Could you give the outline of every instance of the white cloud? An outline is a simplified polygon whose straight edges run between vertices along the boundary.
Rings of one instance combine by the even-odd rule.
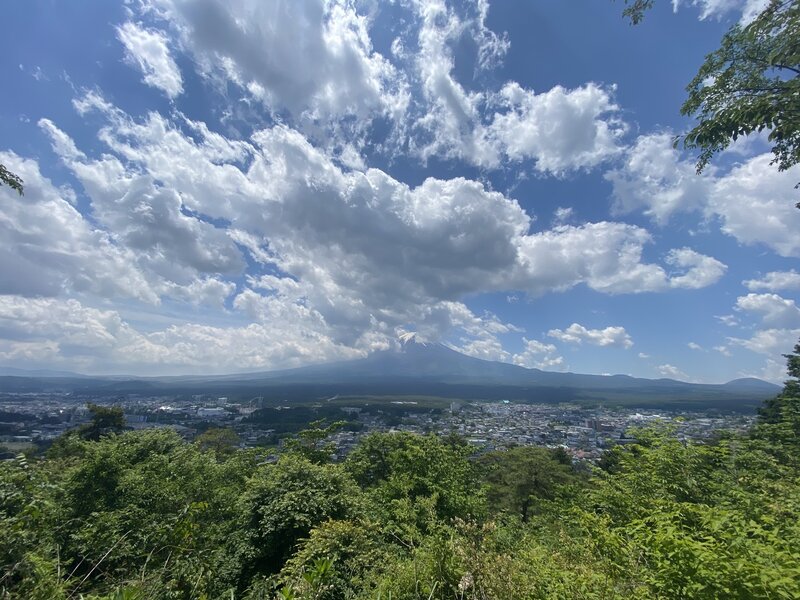
[[[133,254],[127,249],[119,247],[107,233],[91,225],[73,205],[75,194],[70,188],[56,188],[39,170],[37,163],[10,153],[0,152],[0,162],[19,175],[25,182],[25,195],[21,197],[7,186],[0,187],[3,208],[0,220],[0,294],[15,294],[27,296],[53,296],[63,294],[93,294],[103,297],[123,297],[134,298],[153,303],[158,302],[158,296],[141,270],[136,267]]]
[[[570,90],[557,86],[544,93],[536,94],[513,82],[505,85],[495,100],[502,103],[505,111],[495,113],[486,134],[511,161],[534,159],[537,171],[558,175],[581,169],[589,169],[609,159],[621,151],[620,140],[628,128],[616,115],[620,108],[612,100],[613,88],[608,90],[592,83]]]
[[[721,354],[726,357],[728,357],[732,356],[732,354],[727,346],[723,345],[717,345],[719,346],[714,346],[713,349]]]
[[[107,151],[98,158],[89,158],[53,123],[43,119],[39,125],[52,138],[53,148],[87,192],[95,225],[91,228],[51,185],[52,201],[81,225],[52,225],[55,232],[36,239],[37,252],[60,236],[97,237],[91,245],[93,276],[70,275],[52,259],[34,261],[26,270],[30,290],[22,292],[18,281],[5,292],[32,294],[63,279],[51,295],[81,291],[80,280],[100,300],[126,294],[156,302],[163,297],[219,309],[226,306],[265,328],[280,332],[283,323],[300,323],[314,334],[292,338],[296,356],[316,356],[314,349],[300,350],[300,343],[321,344],[324,356],[340,356],[343,347],[359,353],[390,344],[400,329],[410,328],[433,340],[455,335],[465,352],[509,361],[496,336],[516,329],[491,315],[474,315],[463,302],[464,297],[487,292],[524,293],[534,296],[584,285],[599,292],[612,294],[660,291],[709,285],[724,272],[724,265],[685,248],[666,253],[667,267],[642,260],[643,249],[652,239],[641,227],[611,222],[564,225],[530,234],[532,220],[517,202],[474,181],[428,179],[413,188],[378,170],[346,171],[294,129],[279,125],[256,132],[249,141],[233,141],[176,112],[173,122],[155,113],[136,121],[93,93],[74,103],[84,115],[96,110],[106,121],[97,134]],[[163,354],[175,336],[163,334],[163,343],[148,336],[146,350]],[[102,250],[114,264],[105,279],[96,273],[104,263],[93,256]],[[32,183],[30,195],[35,199],[36,177],[21,171]],[[259,267],[247,269],[246,254]],[[541,360],[557,367],[557,356]],[[181,334],[198,333],[185,324]],[[69,250],[69,262],[81,251]],[[11,227],[18,237],[19,223]]]
[[[788,376],[785,362],[772,359],[767,359],[764,367],[759,375],[763,379],[780,384],[787,380]]]
[[[172,100],[183,92],[183,84],[181,74],[169,51],[167,38],[162,32],[145,29],[139,25],[132,22],[128,22],[117,28],[117,36],[125,47],[127,60],[141,71],[144,76],[143,80],[147,85],[160,89]]]
[[[462,345],[454,347],[456,350],[473,357],[485,360],[507,362],[511,355],[504,349],[502,344],[497,338],[487,338],[485,339],[475,339],[466,341]]]
[[[736,309],[743,312],[754,313],[760,319],[760,327],[748,338],[729,337],[727,343],[740,346],[757,353],[767,355],[771,361],[779,360],[780,355],[790,351],[800,336],[800,309],[796,304],[794,300],[786,299],[776,294],[759,294],[751,293],[737,298]],[[770,380],[777,380],[773,369],[768,373]]]
[[[777,359],[782,354],[791,351],[800,336],[800,328],[794,329],[783,329],[771,328],[756,331],[750,338],[745,339],[732,337],[728,339],[729,343],[741,346],[753,352],[767,355]]]
[[[763,325],[776,328],[791,328],[800,327],[800,310],[793,300],[784,298],[776,294],[758,294],[752,293],[745,296],[739,297],[736,305],[738,309],[759,314]]]
[[[452,48],[463,35],[483,41],[479,49],[479,64],[486,67],[488,54],[494,61],[506,51],[508,44],[485,27],[488,2],[481,2],[479,16],[459,15],[442,0],[425,0],[415,3],[420,21],[416,64],[423,100],[412,133],[412,148],[424,159],[437,155],[465,160],[480,167],[498,168],[504,158],[510,161],[531,160],[537,172],[560,176],[573,171],[590,169],[621,152],[620,139],[628,129],[618,116],[619,108],[613,101],[614,88],[591,83],[571,89],[557,86],[539,94],[510,80],[498,91],[469,91],[454,77],[455,60]]]
[[[561,225],[568,221],[573,217],[574,213],[574,209],[571,207],[557,207],[554,213],[553,220],[554,224]]]
[[[187,212],[180,193],[173,189],[157,184],[153,177],[130,170],[117,157],[106,155],[95,161],[89,159],[75,147],[73,142],[50,121],[42,119],[39,126],[53,139],[54,149],[82,184],[92,202],[93,214],[97,222],[104,227],[116,247],[128,248],[131,261],[150,277],[151,287],[162,293],[174,292],[176,296],[195,295],[202,276],[206,277],[204,285],[208,284],[207,276],[240,274],[244,269],[245,263],[240,250],[225,231]],[[196,286],[183,292],[179,286]]]
[[[697,351],[703,350],[702,346],[694,342],[690,342],[686,345],[691,349],[694,350],[699,350]]]
[[[718,315],[714,317],[723,324],[729,327],[734,327],[739,326],[740,322],[735,315],[730,314],[728,315]]]
[[[641,209],[655,222],[664,225],[675,212],[697,210],[702,207],[710,191],[710,179],[696,176],[694,164],[682,160],[672,147],[672,135],[667,133],[640,136],[626,154],[622,167],[609,172],[604,177],[613,184],[613,201],[612,211],[616,214],[626,214]]]
[[[192,52],[202,72],[232,82],[276,111],[287,111],[296,117],[324,121],[350,115],[363,118],[373,114],[393,114],[399,118],[408,100],[404,83],[390,62],[373,50],[366,17],[357,13],[353,3],[345,1],[310,0],[303,2],[263,2],[259,0],[150,0],[149,6],[176,31],[183,46]]]
[[[555,338],[563,342],[574,344],[580,344],[584,342],[593,345],[604,347],[613,346],[622,347],[627,349],[633,346],[633,341],[623,326],[610,326],[603,329],[589,329],[577,323],[573,323],[566,330],[556,329],[549,330],[547,335]]]
[[[689,376],[678,368],[668,363],[657,366],[658,373],[664,377],[682,380],[687,380]]]
[[[800,289],[800,273],[794,270],[788,271],[778,271],[770,272],[760,279],[756,279],[746,280],[742,282],[749,290],[754,291],[762,290],[775,291],[796,289]]]
[[[708,219],[719,219],[721,231],[744,244],[764,244],[782,256],[800,256],[800,238],[795,234],[800,228],[800,214],[794,206],[796,202],[794,186],[800,176],[800,166],[780,172],[771,163],[773,156],[768,153],[749,158],[722,175],[710,167],[704,175],[697,176],[692,161],[682,159],[671,143],[671,136],[667,133],[641,136],[629,152],[622,168],[609,172],[605,177],[613,184],[614,214],[625,214],[641,209],[657,223],[664,225],[674,213],[682,211],[699,211]]]
[[[32,299],[0,294],[0,326],[4,333],[0,343],[0,360],[29,366],[31,361],[46,361],[50,364],[60,364],[90,372],[108,372],[123,369],[127,372],[152,374],[186,372],[200,373],[241,371],[245,369],[291,367],[306,363],[363,356],[364,352],[336,344],[316,326],[313,319],[296,318],[279,308],[277,318],[267,323],[254,323],[244,326],[219,327],[192,323],[175,325],[145,333],[134,328],[115,311],[92,308],[72,299],[40,298]]]
[[[700,20],[711,18],[719,19],[731,12],[741,12],[741,23],[746,24],[752,21],[768,4],[769,0],[672,0],[673,7],[676,12],[683,3],[700,8]]]
[[[566,370],[564,358],[558,354],[557,348],[552,344],[545,343],[532,339],[523,338],[524,347],[523,351],[513,356],[513,362],[520,366],[545,370],[549,370],[562,371]]]
[[[667,254],[666,263],[678,268],[683,274],[671,277],[669,281],[670,286],[677,288],[696,289],[706,287],[718,281],[725,273],[727,266],[714,258],[700,254],[689,248],[673,249]]]
[[[560,225],[548,231],[527,236],[521,240],[520,250],[525,268],[517,287],[535,295],[555,290],[561,291],[582,283],[597,291],[614,294],[665,290],[671,287],[692,289],[714,284],[724,272],[725,266],[715,259],[697,253],[687,248],[670,251],[665,262],[678,268],[678,272],[669,276],[661,266],[641,262],[644,245],[652,240],[647,230],[634,226],[610,221],[573,226]]]
[[[721,219],[723,232],[746,244],[764,243],[781,256],[800,256],[800,237],[796,234],[800,227],[800,212],[795,207],[797,200],[794,187],[800,175],[800,167],[794,167],[780,173],[775,166],[770,164],[773,158],[772,154],[761,154],[732,169],[727,175],[717,178],[708,208]]]
[[[639,359],[649,359],[650,357],[650,355],[646,353],[642,352],[638,353],[638,355]]]

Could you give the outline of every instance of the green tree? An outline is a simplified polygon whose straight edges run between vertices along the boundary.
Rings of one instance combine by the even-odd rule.
[[[282,456],[276,464],[263,466],[252,477],[242,498],[242,530],[246,532],[248,549],[242,559],[247,577],[277,573],[294,551],[299,541],[307,537],[314,528],[330,519],[347,519],[358,506],[359,491],[352,479],[339,465],[318,465],[301,456],[290,454]]]
[[[491,452],[481,457],[480,463],[484,470],[484,478],[488,485],[487,497],[490,507],[496,510],[506,510],[520,517],[523,522],[527,522],[537,499],[554,499],[558,487],[579,480],[570,466],[558,460],[560,456],[545,448],[522,446],[505,451]]]
[[[787,360],[787,371],[791,379],[787,380],[782,391],[774,398],[767,400],[759,410],[758,421],[753,433],[756,438],[766,441],[769,445],[772,452],[779,452],[784,462],[798,462],[798,451],[800,451],[800,380],[800,342],[794,346],[794,352],[784,355]]]
[[[221,428],[215,427],[209,429],[197,436],[195,443],[203,450],[211,450],[219,457],[230,455],[234,452],[240,443],[240,439],[236,432],[230,428]]]
[[[443,440],[433,435],[424,436],[408,433],[376,433],[366,436],[347,458],[345,466],[373,502],[374,516],[388,525],[413,535],[456,518],[471,518],[483,513],[485,509],[484,493],[474,464],[468,459],[473,451],[462,442],[456,444],[453,439]]]
[[[87,406],[91,416],[90,422],[82,426],[78,430],[78,435],[84,439],[92,441],[97,441],[102,437],[114,433],[121,433],[125,428],[125,421],[123,409],[118,406],[113,406],[107,407],[91,403],[90,402]]]
[[[681,109],[682,114],[695,117],[697,123],[689,132],[675,139],[676,145],[682,143],[685,148],[699,150],[697,172],[701,172],[713,157],[739,138],[766,130],[778,170],[785,170],[800,162],[800,29],[800,4],[795,0],[770,0],[764,10],[748,25],[735,24],[724,36],[718,49],[708,55],[694,78],[687,87],[688,97]],[[627,0],[623,14],[637,25],[653,5],[654,0]]]
[[[326,441],[330,436],[341,429],[347,423],[343,421],[337,421],[325,426],[324,419],[311,422],[308,429],[301,430],[294,437],[287,440],[284,445],[285,451],[298,454],[317,464],[323,464],[331,461],[331,457],[336,450],[336,444]]]
[[[215,597],[237,580],[241,567],[238,561],[235,533],[239,531],[237,500],[244,492],[246,479],[255,469],[254,457],[246,452],[238,452],[226,461],[217,461],[213,455],[187,443],[172,430],[150,430],[103,437],[97,442],[83,442],[84,452],[72,465],[58,470],[61,483],[53,516],[54,545],[59,548],[62,572],[73,576],[72,588],[75,593],[103,592],[132,580],[147,580],[149,592],[143,597],[178,598]]]
[[[734,25],[723,37],[720,47],[709,55],[688,87],[689,96],[681,110],[682,114],[695,116],[699,123],[683,137],[684,147],[701,150],[696,168],[701,171],[715,154],[723,150],[740,137],[767,130],[778,170],[785,170],[800,162],[800,31],[800,4],[795,0],[772,0],[755,20],[746,26]]]
[[[4,165],[0,164],[0,186],[4,184],[7,185],[19,193],[19,195],[23,195],[23,182],[21,178],[12,172],[9,171]]]

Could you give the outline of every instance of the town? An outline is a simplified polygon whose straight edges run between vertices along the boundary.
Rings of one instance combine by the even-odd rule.
[[[172,428],[189,441],[210,428],[226,428],[234,431],[240,447],[262,447],[274,452],[301,430],[336,423],[327,437],[335,450],[332,459],[341,460],[366,434],[377,431],[405,431],[423,434],[458,435],[480,452],[526,445],[565,448],[576,462],[596,462],[607,448],[633,441],[636,428],[655,425],[668,426],[670,434],[683,441],[708,439],[722,432],[743,432],[754,422],[755,414],[711,410],[699,411],[591,406],[568,403],[523,404],[504,400],[491,402],[465,401],[425,397],[332,397],[306,403],[291,403],[260,397],[249,399],[203,396],[143,396],[133,395],[85,398],[65,393],[0,393],[0,458],[11,458],[25,449],[45,448],[60,436],[90,419],[89,402],[122,408],[128,429]]]

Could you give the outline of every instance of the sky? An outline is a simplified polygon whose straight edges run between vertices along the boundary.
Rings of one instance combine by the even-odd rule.
[[[686,86],[730,25],[753,18],[762,0],[659,0],[641,25],[631,26],[621,15],[624,3],[599,0],[458,0],[134,0],[128,2],[31,0],[6,5],[0,48],[0,162],[24,179],[25,196],[0,187],[0,365],[109,374],[153,375],[255,371],[358,358],[395,347],[406,331],[474,356],[542,369],[717,383],[750,375],[778,382],[786,376],[784,354],[800,339],[800,212],[795,207],[800,168],[778,173],[763,135],[740,140],[697,176],[694,155],[673,147],[672,139],[693,125],[680,111]]]

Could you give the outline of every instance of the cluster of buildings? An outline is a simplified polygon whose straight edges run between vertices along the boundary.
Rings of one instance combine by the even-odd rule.
[[[357,445],[362,436],[375,431],[405,431],[418,433],[455,434],[464,438],[478,450],[502,449],[517,445],[534,445],[565,448],[577,460],[596,460],[610,446],[632,442],[635,428],[655,424],[669,426],[671,434],[683,440],[698,440],[710,437],[720,430],[742,431],[753,425],[753,414],[609,408],[590,408],[573,404],[524,404],[508,402],[440,402],[437,406],[412,400],[353,400],[334,398],[351,426],[333,433],[328,440],[336,447],[335,455],[339,459]],[[123,407],[128,428],[137,429],[170,427],[189,439],[208,427],[229,427],[237,432],[242,446],[280,445],[290,433],[277,433],[270,423],[247,418],[265,402],[263,398],[233,399],[200,395],[188,397],[130,396],[90,399],[98,404],[114,404]],[[65,394],[0,394],[0,458],[28,445],[45,445],[72,428],[89,421],[88,399]],[[273,409],[293,410],[297,405],[281,406],[270,404]],[[323,399],[317,406],[326,405]]]

